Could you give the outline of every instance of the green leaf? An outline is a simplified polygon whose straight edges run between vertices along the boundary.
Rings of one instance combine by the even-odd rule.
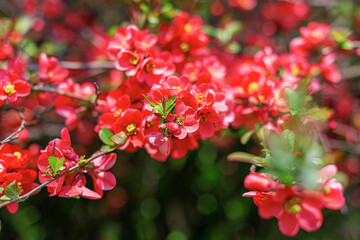
[[[345,41],[340,44],[341,48],[345,50],[349,50],[353,49],[353,43],[350,41]]]
[[[261,128],[256,132],[256,134],[264,148],[267,148],[267,144],[266,143],[271,131],[267,129]]]
[[[317,120],[324,122],[328,121],[331,116],[333,115],[334,111],[325,107],[321,107],[323,108],[313,108],[307,111],[306,114],[311,116],[312,117],[314,121],[319,121]]]
[[[16,185],[16,180],[15,180],[9,184],[9,185],[5,187],[4,191],[4,195],[11,199],[13,199],[19,197],[19,194],[18,189]]]
[[[53,172],[53,175],[57,174],[58,172],[63,170],[65,169],[64,167],[65,159],[64,157],[60,159],[56,157],[52,156],[49,156],[48,160],[49,162],[49,164]]]
[[[150,21],[148,22],[154,25],[160,24],[159,23],[159,18],[156,16],[149,16],[148,20]]]
[[[165,111],[166,115],[165,117],[171,112],[175,105],[175,103],[177,96],[172,96],[166,101],[165,106]]]
[[[126,133],[121,131],[122,132],[120,132],[116,134],[111,137],[111,141],[120,146],[124,145],[125,144],[127,140],[127,136]]]
[[[106,146],[102,146],[100,150],[102,152],[110,152],[114,150],[116,148],[114,147],[110,147],[112,146],[104,145]]]
[[[286,145],[286,149],[287,149],[291,152],[295,151],[294,150],[295,140],[295,133],[288,129],[286,129],[281,133],[281,137],[282,145],[283,143],[285,147]]]
[[[166,115],[165,114],[164,108],[162,103],[157,103],[148,98],[147,96],[143,95],[144,97],[150,104],[153,108],[152,112],[155,114],[160,114],[162,116]]]
[[[150,11],[148,6],[144,4],[142,4],[141,3],[140,8],[144,13],[148,14]]]
[[[346,37],[342,32],[335,30],[333,32],[332,30],[332,35],[333,35],[336,41],[337,42],[339,43],[343,42],[346,38]]]
[[[153,107],[153,111],[151,111],[155,114],[161,114],[159,115],[163,116],[165,115],[163,109],[162,105],[160,104],[157,105]]]
[[[252,135],[255,133],[253,132],[255,131],[251,130],[242,135],[241,139],[240,140],[241,144],[245,145],[245,143],[246,145]]]
[[[8,197],[9,196],[3,195],[4,196],[0,197],[0,201],[8,201],[12,199]]]
[[[33,22],[31,18],[26,16],[23,16],[18,18],[15,25],[15,29],[13,29],[17,32],[21,32],[19,33],[24,34],[26,33],[31,29]]]
[[[113,25],[115,26],[111,26],[108,31],[108,33],[111,37],[115,37],[114,36],[116,32],[119,27],[118,25]]]
[[[114,142],[111,141],[111,139],[113,135],[113,133],[107,128],[102,128],[99,133],[99,137],[104,144],[112,146],[114,145]]]
[[[143,93],[143,97],[150,103],[152,107],[154,107],[158,104],[157,103],[153,101],[145,95]]]
[[[306,110],[305,105],[306,103],[312,99],[308,94],[307,91],[310,81],[310,77],[306,77],[299,82],[297,88],[294,90],[290,88],[285,88],[285,92],[286,92],[288,96],[287,103],[290,109],[290,113],[293,115],[300,115],[304,114]]]
[[[246,163],[252,163],[254,162],[254,158],[258,157],[254,155],[249,153],[243,152],[234,152],[230,154],[229,154],[227,158],[228,161],[234,161]]]

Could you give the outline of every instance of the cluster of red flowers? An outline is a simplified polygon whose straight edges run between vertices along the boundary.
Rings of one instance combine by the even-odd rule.
[[[23,149],[18,145],[5,143],[5,144],[0,146],[0,199],[4,201],[12,199],[8,197],[16,197],[20,195],[28,192],[38,186],[38,184],[34,182],[37,178],[37,171],[35,170],[33,165],[36,160],[38,156],[38,147],[34,145],[29,147],[29,150]],[[14,202],[6,206],[9,212],[14,213],[18,210],[18,203]]]
[[[110,190],[114,188],[116,184],[116,180],[114,175],[108,171],[115,163],[117,154],[111,153],[105,156],[99,156],[86,166],[72,174],[68,175],[63,175],[47,185],[51,197],[57,195],[61,197],[77,197],[79,196],[91,199],[97,199],[101,198],[103,194],[103,190]],[[41,183],[43,183],[50,179],[59,172],[67,171],[72,167],[78,165],[81,159],[75,152],[71,146],[71,142],[69,133],[67,129],[63,128],[61,132],[61,139],[55,139],[50,142],[45,149],[41,151],[37,164],[39,171],[39,179]],[[86,187],[86,179],[84,174],[88,174],[92,177],[94,184],[94,191]],[[57,169],[53,167],[50,161],[61,162],[61,167]],[[52,158],[57,158],[54,160],[49,160]]]
[[[320,177],[314,190],[305,188],[298,185],[286,186],[273,180],[268,175],[260,173],[250,173],[244,180],[245,187],[251,191],[246,193],[242,196],[252,197],[255,203],[258,207],[258,212],[261,217],[267,219],[277,217],[280,231],[285,235],[291,237],[296,235],[301,227],[304,231],[312,232],[317,230],[321,227],[323,220],[321,209],[326,208],[336,210],[342,208],[345,202],[343,195],[343,187],[334,177],[337,172],[337,167],[334,165],[328,165],[319,171]]]

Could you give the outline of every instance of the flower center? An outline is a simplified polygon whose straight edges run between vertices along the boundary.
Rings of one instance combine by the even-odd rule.
[[[189,44],[188,44],[184,42],[180,44],[180,49],[185,52],[188,52],[190,48]]]
[[[135,135],[136,133],[136,125],[134,124],[129,124],[126,128],[127,134],[130,135]]]
[[[145,71],[147,72],[151,72],[152,70],[155,66],[155,65],[152,61],[151,63],[147,63],[145,66]]]
[[[188,23],[184,25],[184,28],[185,32],[189,32],[193,29],[192,28],[191,24]]]
[[[258,83],[254,82],[251,82],[248,87],[248,89],[247,89],[249,93],[254,93],[252,92],[256,90],[260,88],[259,87]]]
[[[197,93],[195,96],[196,99],[199,104],[203,104],[204,97],[202,93]]]
[[[330,194],[331,190],[327,185],[326,187],[325,185],[324,190],[325,195],[326,195]]]
[[[122,109],[118,109],[114,114],[114,117],[119,117],[121,115],[122,111]]]
[[[15,87],[13,84],[9,83],[7,85],[3,87],[5,94],[9,96],[15,93],[16,92]]]
[[[172,89],[176,89],[180,91],[182,91],[182,88],[179,86],[172,86]]]
[[[178,116],[180,117],[177,117],[175,122],[180,126],[182,126],[184,123],[184,117],[182,116]]]
[[[20,195],[23,191],[22,185],[21,182],[17,182],[16,186],[17,185],[18,194]]]
[[[22,155],[21,154],[20,152],[15,152],[12,154],[18,158],[16,159],[20,159]]]
[[[300,69],[298,66],[291,69],[292,74],[296,76],[300,74]]]
[[[134,65],[135,66],[139,63],[140,59],[139,55],[137,54],[135,54],[130,60],[130,64]]]
[[[287,212],[291,214],[296,214],[300,212],[302,208],[301,207],[300,203],[302,202],[302,199],[297,197],[295,197],[285,202],[284,207]]]

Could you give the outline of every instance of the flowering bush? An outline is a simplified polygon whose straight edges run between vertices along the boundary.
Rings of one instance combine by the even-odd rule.
[[[129,1],[125,4],[129,17],[118,22],[97,21],[92,17],[95,13],[112,16],[111,6],[116,6],[116,1],[107,1],[103,10],[97,9],[96,1],[83,9],[71,1],[59,0],[28,0],[5,5],[3,15],[0,19],[0,122],[0,208],[7,206],[9,213],[17,213],[20,202],[39,193],[45,186],[50,197],[101,199],[106,191],[112,190],[105,196],[108,208],[121,209],[134,190],[122,190],[123,183],[138,184],[139,180],[121,180],[119,171],[134,171],[120,160],[130,156],[134,162],[146,159],[143,164],[159,164],[163,169],[194,161],[201,173],[195,184],[182,185],[172,193],[197,186],[198,212],[190,214],[196,226],[198,214],[210,215],[216,210],[218,200],[211,193],[212,181],[217,183],[219,200],[225,196],[221,191],[236,191],[253,199],[260,217],[265,219],[276,218],[280,234],[294,238],[302,228],[306,232],[318,231],[327,219],[323,219],[322,209],[341,210],[344,214],[349,207],[358,207],[359,145],[359,115],[356,80],[360,75],[356,68],[360,51],[358,37],[359,25],[359,6],[349,1],[341,2],[267,0],[269,1],[217,0],[204,3],[167,1]],[[140,212],[151,220],[160,214],[161,206],[155,198],[148,198],[141,203]],[[172,230],[168,227],[159,231],[158,239],[187,239],[189,231]],[[224,207],[226,216],[234,220],[238,219],[236,211],[245,211],[233,198]],[[142,182],[153,190],[162,180],[160,171],[149,180],[145,173]],[[170,222],[185,218],[168,210],[163,213]],[[243,172],[249,168],[243,184],[234,175],[240,165]],[[236,225],[228,224],[227,231],[236,232]],[[149,228],[155,228],[153,224],[144,224]],[[243,185],[249,192],[242,191]]]

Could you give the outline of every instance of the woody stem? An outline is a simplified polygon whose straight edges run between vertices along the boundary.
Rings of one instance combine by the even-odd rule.
[[[34,194],[41,189],[57,179],[80,168],[85,166],[90,162],[95,159],[99,157],[107,154],[111,152],[102,152],[98,154],[89,158],[85,161],[80,164],[76,165],[72,167],[66,171],[58,174],[54,177],[41,184],[27,193],[18,197],[7,201],[0,204],[0,209],[6,206],[11,203],[17,202],[23,200],[25,200],[33,194]]]

